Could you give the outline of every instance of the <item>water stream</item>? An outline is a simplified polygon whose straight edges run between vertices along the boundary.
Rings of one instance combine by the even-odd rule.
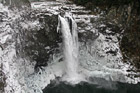
[[[79,50],[78,46],[79,48],[78,41],[77,26],[75,22],[70,15],[66,14],[65,17],[66,18],[64,18],[59,15],[59,22],[58,26],[60,26],[60,28],[58,29],[60,29],[62,33],[64,46],[63,45],[64,57],[65,60],[64,60],[66,63],[66,75],[68,75],[64,78],[68,78],[73,81],[73,80],[76,81],[79,79],[75,79],[78,77],[78,71],[77,73],[78,65],[78,55]]]

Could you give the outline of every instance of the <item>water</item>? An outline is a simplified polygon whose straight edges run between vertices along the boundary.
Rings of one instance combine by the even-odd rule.
[[[88,84],[90,83],[84,83],[84,82],[80,84],[78,84],[74,86],[68,85],[62,82],[63,83],[57,84],[59,85],[52,84],[48,85],[43,91],[43,93],[139,93],[140,89],[140,84],[135,85],[131,84],[126,84],[118,82],[117,81],[116,87],[118,88],[114,89],[110,89],[104,88],[98,85]]]
[[[59,29],[57,30],[61,30],[63,38],[63,45],[64,43],[63,47],[64,59],[65,59],[64,61],[66,64],[66,74],[63,78],[63,80],[66,80],[72,82],[77,82],[78,80],[78,71],[77,73],[78,65],[78,56],[79,52],[78,54],[79,50],[78,39],[77,29],[77,25],[71,16],[67,13],[66,12],[65,17],[61,17],[59,14],[59,22],[58,27]]]

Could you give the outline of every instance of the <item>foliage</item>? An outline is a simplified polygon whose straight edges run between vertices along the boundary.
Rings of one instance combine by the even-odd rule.
[[[103,5],[103,4],[107,5],[112,4],[110,5],[115,5],[128,4],[132,2],[139,1],[140,3],[140,0],[72,0],[78,4],[80,4],[85,5],[85,4],[90,2],[91,3],[95,4],[96,5]]]

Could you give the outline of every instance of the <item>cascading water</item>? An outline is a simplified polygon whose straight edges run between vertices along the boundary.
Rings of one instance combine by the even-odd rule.
[[[79,49],[78,40],[77,27],[76,23],[71,16],[67,13],[66,13],[65,17],[61,17],[59,14],[59,19],[58,30],[61,30],[63,38],[64,50],[63,48],[64,57],[66,64],[66,77],[64,77],[68,80],[67,81],[71,80],[69,81],[75,81],[78,77],[77,69],[78,67],[78,53]]]

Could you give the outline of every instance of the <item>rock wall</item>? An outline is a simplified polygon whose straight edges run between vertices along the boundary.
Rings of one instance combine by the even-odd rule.
[[[61,39],[59,33],[57,33],[58,16],[57,15],[53,15],[49,16],[39,12],[41,11],[34,11],[28,15],[25,16],[23,22],[28,20],[29,22],[29,23],[33,21],[31,20],[37,20],[39,21],[34,24],[38,24],[38,27],[34,27],[37,29],[31,29],[30,24],[27,25],[27,24],[20,24],[18,29],[21,29],[20,32],[17,37],[20,38],[20,42],[16,44],[17,50],[17,54],[21,57],[25,58],[27,57],[31,59],[33,63],[34,60],[36,63],[35,69],[37,70],[38,67],[47,66],[49,59],[51,59],[53,54],[59,52],[58,47],[59,47],[59,43],[63,41]],[[25,27],[27,28],[23,28]],[[39,15],[36,15],[37,14]]]
[[[108,25],[109,26],[111,26],[110,23],[119,28],[120,28],[120,30],[116,28],[115,27],[112,31],[116,32],[120,34],[120,46],[123,56],[124,62],[128,62],[128,61],[138,69],[140,69],[140,42],[139,44],[140,38],[140,4],[140,0],[105,0],[72,0],[77,4],[79,4],[84,6],[88,9],[92,10],[92,14],[98,15],[96,14],[98,14],[102,15],[103,19],[102,21]],[[102,31],[104,31],[103,29]]]

